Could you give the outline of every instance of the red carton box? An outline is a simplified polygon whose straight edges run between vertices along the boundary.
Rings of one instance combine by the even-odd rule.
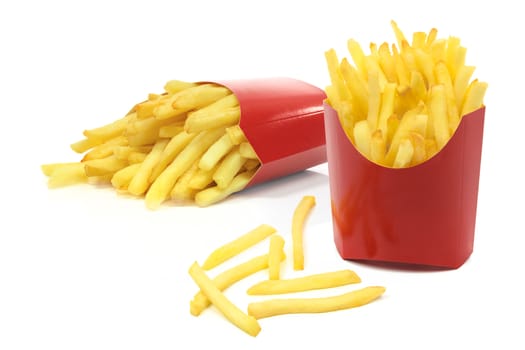
[[[468,259],[473,250],[483,133],[485,107],[464,116],[457,130],[445,147],[432,158],[414,167],[402,169],[387,168],[371,162],[358,152],[343,130],[336,111],[325,103],[325,126],[334,236],[335,244],[342,259],[389,262],[436,266],[446,268],[458,268]]]
[[[261,165],[247,187],[263,182],[304,170],[327,161],[324,124],[324,113],[323,102],[326,97],[324,91],[310,84],[296,79],[280,78],[272,78],[214,81],[214,83],[222,85],[231,90],[238,99],[241,111],[240,126],[252,146],[260,159]]]

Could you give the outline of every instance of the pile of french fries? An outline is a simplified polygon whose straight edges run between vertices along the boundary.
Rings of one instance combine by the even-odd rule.
[[[361,279],[354,271],[347,269],[332,271],[289,278],[284,278],[280,267],[287,257],[284,250],[285,241],[275,228],[267,224],[263,224],[214,250],[201,265],[195,262],[189,268],[189,274],[199,288],[190,303],[190,313],[198,317],[205,309],[212,305],[219,311],[233,324],[251,336],[257,336],[261,330],[258,319],[274,316],[295,313],[320,313],[348,309],[365,305],[379,298],[387,289],[382,286],[369,286],[339,294],[324,297],[280,298],[275,295],[287,294],[331,288],[360,283]],[[302,239],[304,224],[315,203],[314,196],[304,196],[298,204],[293,214],[292,221],[293,264],[294,270],[304,270],[304,257]],[[265,269],[269,270],[267,277],[249,287],[245,293],[254,296],[269,296],[269,299],[249,303],[245,312],[227,297],[224,290],[241,280]],[[268,238],[269,238],[269,253],[254,257],[219,273],[213,279],[209,277],[209,271]]]
[[[45,164],[41,167],[48,180],[49,188],[84,182],[111,183],[117,191],[137,196],[144,196],[147,207],[156,210],[165,200],[192,201],[200,206],[206,206],[217,202],[245,188],[260,165],[259,158],[239,126],[240,108],[236,96],[226,87],[211,83],[193,83],[176,80],[166,82],[163,94],[149,94],[147,100],[137,104],[127,115],[109,124],[82,132],[85,138],[71,145],[74,151],[85,156],[78,162]]]
[[[352,39],[348,40],[347,45],[353,64],[345,57],[340,61],[334,49],[326,50],[325,55],[331,83],[325,90],[328,97],[328,102],[337,112],[344,131],[360,153],[368,159],[385,167],[403,168],[417,165],[431,158],[445,146],[458,127],[463,116],[482,107],[487,84],[476,79],[471,80],[475,67],[465,64],[466,48],[461,46],[459,38],[451,36],[446,39],[437,38],[437,29],[431,29],[428,34],[424,32],[414,32],[410,42],[394,21],[390,21],[398,44],[384,43],[378,46],[374,43],[370,43],[370,53],[366,55],[359,43]]]

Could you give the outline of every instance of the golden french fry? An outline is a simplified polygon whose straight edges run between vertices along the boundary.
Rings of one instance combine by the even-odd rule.
[[[447,107],[448,117],[448,123],[451,136],[457,128],[459,123],[459,114],[455,98],[455,94],[454,89],[451,78],[445,63],[443,62],[438,62],[434,68],[436,77],[437,83],[443,85],[445,91],[445,95]]]
[[[293,264],[294,270],[304,270],[304,254],[303,239],[304,227],[307,217],[316,203],[315,196],[308,195],[301,198],[294,211],[292,218],[292,225],[291,230],[293,249]]]
[[[203,170],[210,170],[216,166],[220,161],[234,146],[229,135],[226,133],[220,138],[204,153],[199,162],[199,168]]]
[[[371,131],[367,120],[361,120],[354,125],[353,132],[353,136],[356,148],[360,151],[361,154],[368,158],[370,157]]]
[[[260,242],[271,235],[276,232],[275,228],[266,224],[262,224],[246,233],[214,250],[206,259],[202,266],[204,270],[209,270],[215,267],[237,255],[249,248]]]
[[[410,141],[410,139],[406,138],[401,141],[399,145],[395,159],[393,163],[393,168],[403,168],[408,166],[411,162],[414,151],[414,147]]]
[[[405,43],[406,41],[406,39],[404,34],[401,30],[397,24],[394,20],[390,20],[392,21],[390,23],[393,30],[399,47],[402,47],[404,41]]]
[[[89,138],[85,138],[70,145],[71,149],[77,153],[83,153],[94,147],[99,145],[103,143],[104,141],[100,139]]]
[[[229,127],[234,125],[238,123],[240,118],[240,109],[238,106],[228,108],[216,113],[203,115],[198,117],[190,113],[187,118],[184,126],[186,131],[190,133],[193,133],[214,128],[220,128]]]
[[[104,126],[92,129],[85,130],[83,133],[87,138],[98,140],[103,142],[123,134],[126,129],[128,122],[136,117],[136,113],[130,113],[124,117]]]
[[[359,43],[353,39],[349,39],[347,42],[347,48],[354,62],[359,73],[362,78],[366,78],[369,73],[367,70],[365,59],[365,55]]]
[[[194,261],[189,270],[189,273],[192,278],[206,296],[228,320],[251,336],[255,336],[259,333],[261,329],[255,317],[248,315],[242,311],[225,296],[215,285],[206,274],[202,268]]]
[[[140,169],[141,163],[135,163],[127,166],[115,172],[111,179],[111,183],[117,190],[122,191],[127,190],[130,183],[133,178]]]
[[[339,61],[336,53],[334,49],[331,49],[325,52],[325,57],[331,82],[335,89],[333,95],[337,96],[337,101],[348,100],[351,98],[345,84],[341,71]]]
[[[230,195],[243,189],[248,185],[252,178],[255,173],[255,170],[250,170],[237,174],[233,179],[228,187],[225,188],[221,188],[217,186],[209,187],[195,194],[195,203],[199,206],[204,207],[220,201],[224,199]]]
[[[145,159],[147,155],[148,154],[143,152],[137,151],[133,151],[131,152],[130,152],[127,158],[127,161],[131,164],[142,163]],[[116,157],[119,159],[121,158]]]
[[[172,124],[161,126],[158,131],[158,134],[159,138],[168,138],[170,139],[178,134],[184,130],[184,124],[182,123],[172,123]]]
[[[380,109],[381,105],[381,93],[377,71],[368,72],[368,110],[367,118],[370,130],[374,130],[378,127]]]
[[[48,176],[48,188],[54,188],[66,186],[81,183],[87,183],[87,176],[85,172],[85,165],[80,162],[75,163],[69,162],[71,163],[62,163],[46,164],[41,167],[42,171]]]
[[[268,300],[257,302],[253,302],[248,305],[248,314],[258,319],[279,315],[297,313],[315,313],[330,312],[362,306],[367,304],[379,298],[385,292],[386,288],[381,286],[371,286],[338,295],[328,297],[308,298],[287,298]]]
[[[194,109],[202,108],[226,96],[231,93],[227,88],[213,84],[197,84],[197,85],[181,90],[173,94],[166,101],[155,108],[153,112],[156,119],[165,119],[174,117],[182,114]]]
[[[390,50],[389,44],[385,42],[379,46],[378,52],[379,58],[379,64],[381,68],[384,73],[386,78],[389,83],[397,83],[397,74],[396,74],[394,58]]]
[[[411,166],[419,164],[423,162],[427,159],[427,155],[425,142],[425,138],[420,133],[416,132],[411,132],[409,137],[411,142],[413,146],[413,153],[411,162]]]
[[[483,103],[484,96],[488,87],[488,84],[484,82],[480,82],[476,80],[471,83],[471,84],[466,94],[462,108],[461,113],[461,117],[473,111],[482,107]]]
[[[189,115],[193,118],[198,118],[205,117],[208,115],[224,112],[222,111],[235,107],[239,105],[237,97],[233,94],[229,94],[206,106],[195,110],[190,112]]]
[[[205,188],[209,185],[213,183],[213,175],[218,165],[215,166],[215,167],[209,170],[204,170],[200,168],[198,168],[196,172],[193,175],[188,184],[189,187],[196,190],[201,190]]]
[[[233,145],[238,145],[243,142],[246,141],[246,138],[243,131],[242,130],[239,125],[237,125],[226,128],[226,132],[229,136]]]
[[[414,32],[412,38],[412,47],[417,48],[423,48],[426,44],[426,38],[427,34],[424,32]]]
[[[457,105],[458,111],[461,111],[466,93],[468,89],[470,80],[476,68],[472,66],[461,66],[458,70],[456,76],[454,80],[454,86],[455,98]]]
[[[139,169],[133,178],[130,182],[128,188],[128,192],[134,195],[141,195],[145,193],[150,185],[150,176],[153,169],[160,159],[161,155],[167,144],[169,140],[159,140],[154,146],[150,153],[147,154],[144,160],[140,165]]]
[[[242,157],[239,151],[238,146],[232,150],[226,155],[217,168],[213,176],[213,178],[218,187],[223,189],[229,186],[231,182],[243,166],[247,158]]]
[[[443,85],[439,84],[440,85],[435,85],[431,88],[430,95],[429,110],[433,121],[434,135],[439,149],[442,149],[448,141],[450,137],[447,108],[445,89]]]
[[[181,175],[175,184],[171,193],[171,198],[177,200],[182,201],[186,201],[192,199],[197,191],[189,186],[189,182],[195,173],[198,169],[198,161],[195,161],[194,164]]]
[[[242,157],[248,159],[258,159],[258,157],[255,151],[252,146],[249,142],[244,142],[239,145],[239,152]]]
[[[268,261],[269,279],[272,280],[276,280],[280,278],[280,273],[281,269],[280,268],[282,257],[284,254],[284,246],[285,242],[282,236],[276,234],[270,237],[270,244],[268,257]]]
[[[333,271],[315,274],[288,279],[277,279],[265,280],[255,284],[248,288],[247,293],[250,295],[263,295],[282,294],[299,292],[322,289],[332,288],[361,282],[360,278],[353,270],[341,270],[337,271]]]
[[[460,39],[457,37],[451,36],[447,39],[446,54],[445,58],[447,67],[452,79],[454,79],[456,75],[456,67],[457,61],[458,51],[460,47]]]
[[[88,177],[97,176],[102,176],[115,173],[117,171],[127,166],[128,162],[122,160],[117,158],[113,155],[105,158],[99,159],[90,160],[83,162],[84,166],[85,173]]]
[[[174,94],[186,89],[193,87],[195,87],[199,84],[178,80],[169,80],[164,86],[164,90],[170,94]]]
[[[367,85],[363,78],[361,78],[356,69],[350,64],[346,58],[343,58],[340,68],[343,78],[352,96],[352,104],[355,109],[357,115],[362,116],[358,119],[366,119],[368,112],[368,100]]]
[[[219,290],[223,291],[235,283],[261,270],[268,268],[269,262],[269,254],[265,254],[252,258],[247,261],[234,266],[218,274],[213,280],[213,282]],[[202,291],[198,291],[190,302],[190,313],[196,317],[210,305],[210,301]],[[285,259],[284,253],[279,257],[281,261]]]
[[[384,160],[386,155],[386,139],[383,135],[380,129],[375,130],[371,135],[370,150],[370,159],[378,164],[384,164]]]
[[[113,150],[118,146],[124,146],[128,144],[127,139],[123,136],[118,136],[108,140],[103,143],[98,145],[94,147],[88,152],[83,156],[82,161],[97,159],[105,158],[113,154]]]
[[[394,110],[395,99],[396,89],[396,85],[393,83],[387,83],[384,87],[383,93],[381,99],[381,104],[379,116],[378,121],[377,128],[381,130],[385,136],[387,132],[387,121],[389,117],[393,114]]]

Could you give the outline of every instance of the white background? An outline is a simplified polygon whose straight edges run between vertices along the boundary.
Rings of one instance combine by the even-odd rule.
[[[518,170],[523,160],[523,35],[525,28],[518,1],[373,2],[293,1],[236,2],[230,1],[3,1],[0,8],[0,121],[2,208],[0,216],[0,349],[146,349],[217,348],[254,349],[319,347],[367,349],[408,349],[479,348],[523,349],[524,296],[520,288],[523,280],[523,173]],[[457,35],[468,49],[467,63],[477,66],[476,78],[489,82],[475,246],[473,256],[459,270],[429,271],[376,266],[341,260],[333,245],[326,164],[246,191],[218,205],[204,209],[167,205],[154,212],[146,209],[142,200],[120,197],[112,189],[81,186],[49,190],[39,167],[42,163],[79,160],[68,145],[82,137],[82,131],[115,120],[150,92],[160,92],[167,79],[202,80],[287,76],[302,79],[323,88],[329,83],[323,53],[333,46],[342,58],[347,38],[354,38],[366,47],[369,42],[395,41],[389,22],[393,18],[407,34],[436,27],[441,37]],[[281,316],[260,320],[262,332],[254,339],[233,326],[213,307],[198,317],[190,316],[188,303],[197,289],[186,271],[194,260],[202,262],[211,250],[262,223],[274,225],[287,241],[286,249],[291,257],[289,232],[292,212],[299,199],[306,194],[316,195],[317,204],[307,222],[305,233],[305,274],[351,267],[363,278],[361,285],[381,284],[388,288],[383,298],[365,307],[326,314]],[[256,298],[245,295],[245,288],[267,276],[263,271],[231,287],[225,293],[242,308]],[[267,249],[262,243],[229,264],[237,263]],[[282,273],[288,277],[295,275],[288,259]]]

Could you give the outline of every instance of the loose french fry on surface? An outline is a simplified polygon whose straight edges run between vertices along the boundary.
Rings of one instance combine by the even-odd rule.
[[[351,38],[347,43],[348,51],[353,62],[344,57],[340,60],[333,48],[324,52],[331,85],[326,87],[327,101],[337,112],[344,131],[359,152],[374,163],[393,168],[408,167],[419,164],[432,157],[447,144],[460,124],[463,116],[484,106],[483,101],[488,85],[475,79],[471,80],[475,68],[465,64],[467,49],[462,46],[459,38],[450,35],[447,39],[437,38],[438,31],[434,27],[428,32],[414,32],[410,41],[401,30],[395,21],[390,21],[397,43],[390,45],[385,42],[378,46],[374,43],[370,43],[370,53],[365,53],[359,44]],[[406,123],[404,119],[416,115],[427,124],[422,131],[415,122]],[[421,144],[431,145],[432,149],[423,153]],[[424,139],[409,137],[412,132],[417,132]],[[437,149],[433,149],[434,143]]]
[[[292,235],[293,253],[293,266],[294,270],[304,270],[304,258],[303,235],[305,222],[309,213],[315,205],[316,201],[314,196],[304,196],[297,205],[294,211],[292,219],[292,227],[291,231]]]
[[[193,201],[201,206],[211,205],[246,187],[260,166],[260,161],[238,124],[240,120],[240,107],[236,96],[226,87],[213,83],[193,83],[176,80],[166,82],[162,94],[148,94],[147,100],[139,103],[125,116],[107,124],[83,131],[84,138],[70,145],[73,150],[84,155],[79,162],[48,164],[42,165],[42,171],[48,178],[48,187],[58,187],[80,183],[103,182],[112,185],[117,191],[143,197],[148,208],[155,209],[169,199]],[[193,164],[197,164],[195,171],[189,172]]]
[[[275,228],[266,224],[262,224],[231,241],[214,250],[206,259],[202,266],[204,270],[209,270],[228,260],[265,239],[277,231]]]
[[[284,255],[284,248],[285,242],[282,236],[277,234],[270,237],[270,243],[268,261],[269,280],[279,280],[281,273],[281,264],[282,260],[281,256]]]
[[[386,288],[381,286],[371,286],[334,296],[313,298],[287,298],[267,300],[263,301],[250,303],[248,306],[248,314],[257,319],[279,315],[295,313],[319,313],[328,312],[352,308],[362,306],[371,302],[377,299],[385,292]]]
[[[246,291],[250,295],[262,295],[281,294],[299,292],[311,290],[331,288],[361,282],[360,278],[353,270],[342,270],[338,271],[328,272],[287,279],[277,279],[265,280],[255,284]]]
[[[261,329],[259,324],[256,318],[243,312],[223,294],[206,274],[204,270],[195,262],[190,266],[189,273],[192,278],[206,297],[221,311],[228,320],[251,336],[257,336]]]

